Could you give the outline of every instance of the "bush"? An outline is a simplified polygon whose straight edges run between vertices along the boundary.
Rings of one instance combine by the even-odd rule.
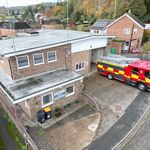
[[[150,42],[147,42],[143,44],[142,51],[146,53],[149,53],[150,51]]]
[[[148,34],[146,30],[144,30],[142,41],[142,43],[144,43],[148,41],[149,39]]]

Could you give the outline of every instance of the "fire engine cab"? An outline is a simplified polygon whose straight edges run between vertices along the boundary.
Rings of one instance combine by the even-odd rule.
[[[137,86],[141,91],[150,90],[150,61],[141,60],[137,58],[128,58],[120,56],[107,56],[105,57],[101,57],[100,60],[97,61],[97,67],[98,73],[103,75],[107,77],[111,80],[114,79],[124,82],[130,85]]]

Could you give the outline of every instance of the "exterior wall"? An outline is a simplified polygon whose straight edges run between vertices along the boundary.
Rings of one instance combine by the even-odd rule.
[[[98,30],[94,29],[91,29],[90,32],[93,33],[102,34],[106,34],[106,30],[100,30],[96,29]]]
[[[90,71],[91,61],[91,51],[89,50],[87,51],[80,52],[74,53],[72,55],[72,70],[75,71],[80,74],[84,76],[87,76]],[[80,62],[84,62],[85,66],[84,69],[77,71],[76,70],[76,64]]]
[[[0,29],[1,33],[1,36],[6,36],[10,37],[11,36],[15,36],[16,35],[16,31],[15,30],[5,29]]]
[[[0,69],[11,77],[11,70],[9,62],[9,59],[7,58],[0,58]]]
[[[17,64],[16,59],[15,57],[11,57],[10,60],[12,71],[12,79],[18,79],[24,77],[35,75],[37,74],[62,68],[66,68],[69,69],[71,64],[70,54],[71,54],[70,49],[70,45],[63,45],[65,46],[61,46],[48,49],[43,50],[36,52],[29,53],[27,54],[23,54],[29,56],[30,67],[19,69],[17,69]],[[35,53],[43,53],[44,57],[44,64],[38,65],[34,65],[33,58],[33,54],[37,54]],[[47,57],[47,52],[51,52],[49,51],[56,51],[57,55],[57,61],[53,62],[48,62]],[[66,54],[66,53],[68,53],[67,57]],[[19,55],[22,56],[24,55]]]
[[[32,29],[20,29],[16,30],[12,29],[11,30],[9,29],[0,29],[0,36],[6,36],[10,37],[11,36],[16,36],[16,33],[19,32],[29,32],[34,30]]]
[[[107,28],[107,34],[116,36],[116,38],[122,40],[129,41],[131,37],[131,34],[123,34],[123,29],[126,28],[130,28],[132,31],[133,23],[134,25],[134,29],[137,29],[137,33],[133,33],[132,40],[134,40],[135,44],[136,45],[132,47],[140,47],[141,45],[141,44],[143,33],[144,30],[142,29],[130,19],[126,16],[123,17],[123,18],[118,21]]]
[[[71,44],[71,52],[74,53],[88,50],[100,48],[108,46],[107,45],[108,37],[104,38],[106,37],[99,38],[95,37],[96,38],[82,40],[82,41],[75,42]]]
[[[12,103],[8,97],[1,88],[0,86],[0,104],[8,114],[9,116],[9,118],[10,116],[12,120],[15,121],[16,117],[16,108],[14,104]]]
[[[120,42],[111,42],[111,48],[115,48],[116,49],[116,53],[119,54],[121,54],[122,48],[122,43]]]
[[[80,94],[82,89],[82,85],[81,81],[76,81],[75,83],[69,84],[60,88],[55,89],[55,90],[47,92],[47,93],[37,96],[27,100],[26,102],[22,102],[18,104],[22,107],[22,108],[25,113],[32,119],[37,119],[36,116],[37,112],[42,109],[42,104],[41,100],[42,96],[47,94],[50,93],[51,93],[64,89],[69,86],[74,85],[75,93],[73,95],[66,97],[56,100],[54,100],[54,103],[49,106],[53,109],[56,107],[60,107],[66,105],[66,104],[74,101],[80,97]]]

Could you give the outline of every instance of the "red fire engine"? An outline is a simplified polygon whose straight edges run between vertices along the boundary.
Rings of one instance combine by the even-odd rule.
[[[100,75],[101,74],[105,76],[109,78],[107,79],[113,80],[111,79],[116,79],[131,85],[136,86],[142,91],[149,90],[150,90],[150,61],[140,60],[125,58],[113,58],[113,59],[109,57],[103,57],[102,59],[97,62],[97,69]],[[124,62],[123,61],[127,63],[121,63],[119,62]]]

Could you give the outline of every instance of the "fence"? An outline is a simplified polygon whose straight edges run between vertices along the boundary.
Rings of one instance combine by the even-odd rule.
[[[38,150],[37,146],[35,144],[30,136],[27,132],[25,128],[20,121],[17,116],[16,107],[17,106],[13,104],[8,98],[1,88],[0,86],[0,103],[11,119],[16,126],[19,131],[20,132],[22,136],[25,140],[26,145],[30,145],[33,150]]]

